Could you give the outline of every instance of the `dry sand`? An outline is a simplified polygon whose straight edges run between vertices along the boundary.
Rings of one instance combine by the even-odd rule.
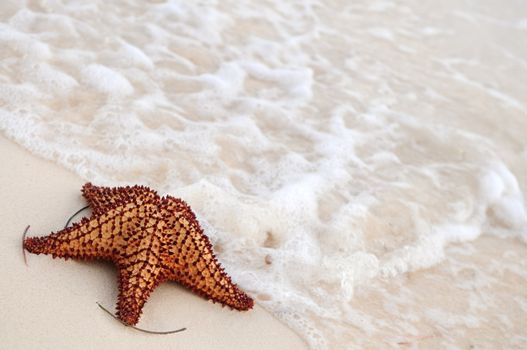
[[[27,224],[32,225],[28,235],[45,235],[62,227],[69,216],[85,204],[79,190],[84,181],[75,175],[50,162],[36,157],[0,135],[0,160],[2,167],[0,174],[1,197],[0,208],[1,221],[0,264],[2,268],[2,278],[0,282],[0,349],[244,349],[303,349],[307,347],[299,337],[258,305],[251,312],[240,312],[221,307],[196,296],[175,283],[166,283],[157,288],[146,305],[139,326],[150,330],[166,330],[188,327],[185,332],[169,335],[148,335],[123,326],[98,308],[95,302],[99,302],[113,310],[117,296],[116,269],[110,264],[96,261],[90,262],[66,261],[43,255],[27,254],[28,266],[24,265],[21,244],[22,233]]]

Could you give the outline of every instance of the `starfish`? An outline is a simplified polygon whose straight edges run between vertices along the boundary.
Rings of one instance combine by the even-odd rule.
[[[118,268],[119,293],[117,307],[117,317],[128,325],[135,325],[139,320],[143,307],[152,291],[161,283],[167,281],[175,281],[189,288],[199,295],[211,300],[238,310],[247,310],[253,308],[253,300],[233,283],[215,257],[210,241],[204,233],[191,209],[183,200],[169,196],[160,197],[155,191],[143,186],[132,186],[112,188],[95,186],[88,182],[82,189],[82,193],[92,210],[92,215],[62,230],[43,237],[32,237],[24,239],[23,246],[27,251],[37,254],[50,254],[54,257],[80,259],[100,259],[112,261]]]

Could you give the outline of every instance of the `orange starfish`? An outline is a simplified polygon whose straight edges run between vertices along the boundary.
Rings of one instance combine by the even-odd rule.
[[[24,248],[32,253],[51,254],[55,257],[82,259],[95,258],[109,260],[116,264],[119,274],[119,293],[117,309],[117,317],[129,325],[135,325],[138,321],[145,303],[151,292],[161,283],[168,280],[176,281],[204,297],[239,310],[247,310],[253,308],[253,300],[234,284],[215,258],[210,241],[204,233],[189,206],[182,200],[169,196],[161,197],[154,191],[146,187],[140,186],[111,188],[94,186],[89,182],[83,186],[82,191],[92,210],[92,216],[58,232],[42,237],[32,237],[24,240]]]

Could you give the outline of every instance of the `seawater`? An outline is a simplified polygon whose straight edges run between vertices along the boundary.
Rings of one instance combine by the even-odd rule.
[[[527,221],[524,196],[527,185],[527,6],[521,1],[444,1],[434,4],[418,1],[179,1],[27,1],[3,1],[0,5],[0,131],[38,155],[56,161],[88,180],[101,185],[143,184],[185,199],[196,211],[228,271],[256,301],[299,333],[313,349],[411,347],[432,336],[432,347],[461,348],[463,336],[490,317],[474,301],[472,293],[462,301],[471,307],[450,308],[448,299],[426,306],[423,300],[421,313],[405,311],[424,293],[435,293],[426,284],[413,288],[404,278],[416,274],[438,281],[455,271],[455,288],[503,287],[477,266],[494,250],[485,248],[484,236],[492,235],[512,244],[497,261],[495,268],[514,273],[516,283],[527,287],[526,261],[513,248],[526,243]],[[506,339],[482,338],[482,346],[507,345],[520,348],[527,344],[527,335],[517,328],[526,318],[504,312],[491,322]],[[509,295],[526,315],[527,295]],[[498,305],[499,292],[484,294],[487,305]],[[422,333],[418,324],[431,323],[432,333]],[[466,287],[470,276],[478,280]]]

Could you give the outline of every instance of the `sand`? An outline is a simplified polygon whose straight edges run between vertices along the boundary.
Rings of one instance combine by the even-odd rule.
[[[117,295],[116,270],[109,263],[68,261],[27,254],[28,266],[24,265],[20,238],[26,225],[31,224],[29,235],[44,235],[61,228],[70,215],[85,205],[79,190],[84,181],[70,172],[50,162],[37,157],[0,135],[0,181],[2,197],[0,204],[1,225],[0,261],[3,271],[0,287],[0,348],[5,349],[148,349],[152,348],[229,349],[308,349],[301,338],[258,305],[252,311],[240,313],[203,300],[174,283],[165,283],[155,291],[146,305],[139,326],[150,330],[166,330],[188,327],[185,332],[166,336],[143,334],[120,324],[98,308],[96,301],[113,310]],[[527,265],[527,246],[514,237],[500,238],[485,234],[477,240],[448,246],[446,260],[435,266],[387,280],[380,279],[357,289],[351,304],[362,327],[355,327],[348,334],[347,345],[362,343],[368,339],[369,348],[412,348],[441,349],[447,344],[455,343],[467,348],[488,348],[492,344],[514,349],[524,349],[527,341],[524,330],[527,326],[525,276]],[[390,320],[378,336],[368,337],[368,326],[372,321]],[[390,307],[382,293],[391,294],[395,300],[404,299],[408,307],[404,310]],[[401,321],[413,325],[414,333],[400,333],[397,326]]]
[[[43,255],[27,254],[28,266],[24,264],[21,246],[21,239],[24,228],[30,223],[31,227],[28,235],[44,235],[62,228],[68,217],[86,204],[79,193],[83,180],[70,172],[50,162],[36,157],[0,135],[0,162],[2,166],[0,173],[1,198],[0,205],[0,265],[2,269],[2,278],[0,282],[0,348],[9,349],[205,349],[306,349],[306,345],[296,334],[256,304],[251,312],[240,312],[221,307],[198,297],[175,283],[166,283],[157,288],[148,301],[138,327],[154,330],[167,330],[187,327],[185,332],[169,335],[148,335],[124,326],[98,308],[96,301],[113,310],[117,297],[116,269],[110,264],[94,261],[90,262],[66,261]]]

